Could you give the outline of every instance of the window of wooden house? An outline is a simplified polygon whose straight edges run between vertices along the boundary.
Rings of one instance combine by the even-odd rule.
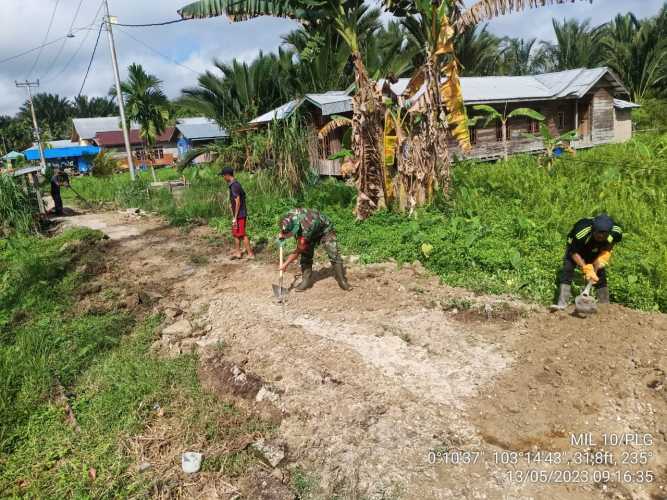
[[[470,141],[471,145],[476,145],[477,143],[477,128],[474,126],[470,127],[469,128],[469,133]]]
[[[560,111],[557,116],[558,122],[557,120],[557,125],[559,130],[564,130],[565,128],[565,113],[564,111]]]

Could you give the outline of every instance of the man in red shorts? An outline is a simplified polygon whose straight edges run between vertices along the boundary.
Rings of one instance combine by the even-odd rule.
[[[232,217],[232,235],[235,240],[235,252],[231,258],[236,259],[242,258],[241,242],[242,240],[249,259],[253,259],[254,255],[246,231],[247,210],[246,207],[246,194],[241,185],[234,177],[234,170],[230,167],[224,167],[221,173],[229,187]]]

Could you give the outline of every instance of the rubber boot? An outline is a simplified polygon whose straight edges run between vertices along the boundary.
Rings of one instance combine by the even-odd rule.
[[[600,304],[610,304],[609,290],[607,286],[603,286],[605,287],[600,287],[597,291],[597,296],[599,305]]]
[[[348,282],[345,275],[345,270],[342,261],[339,261],[332,264],[335,278],[340,288],[346,291],[352,290]]]
[[[302,270],[302,279],[300,283],[295,287],[295,291],[299,292],[303,292],[312,287],[313,283],[313,279],[312,264],[311,266],[303,267]]]
[[[558,302],[550,307],[550,310],[555,312],[565,310],[568,304],[571,297],[571,285],[567,284],[561,284],[560,289]]]

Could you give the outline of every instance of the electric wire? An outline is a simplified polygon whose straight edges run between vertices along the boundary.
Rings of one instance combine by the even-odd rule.
[[[105,23],[100,23],[100,25],[97,37],[89,63],[78,95],[78,98],[82,93],[84,88],[94,59],[101,35],[102,30]]]
[[[51,83],[59,79],[67,70],[78,56],[89,37],[92,30],[88,28],[82,28],[79,30],[85,29],[86,33],[78,47],[76,51],[72,55],[60,71],[45,83]],[[95,25],[101,12],[102,8],[104,4],[104,0],[102,0],[90,25],[89,26]]]
[[[58,51],[53,59],[51,64],[47,71],[44,73],[42,78],[46,78],[53,70],[56,66],[59,59],[69,38],[75,23],[77,19],[79,14],[84,0],[80,0],[75,11],[74,16],[70,25],[66,36],[63,40]]]
[[[163,26],[180,23],[188,20],[186,19],[178,19],[174,20],[156,23],[140,24],[126,24],[114,23],[114,26],[129,27],[146,27]]]
[[[52,14],[49,23],[46,34],[42,43],[43,44],[39,51],[37,56],[27,76],[26,75],[26,80],[28,80],[34,71],[39,62],[40,59],[43,52],[44,45],[47,41],[54,23],[55,17],[60,1],[61,0],[56,0]]]
[[[172,63],[190,71],[198,75],[201,73],[179,62],[162,53],[141,40],[132,35],[126,31],[119,28],[117,30],[153,52],[168,61]],[[113,26],[118,26],[117,24]]]

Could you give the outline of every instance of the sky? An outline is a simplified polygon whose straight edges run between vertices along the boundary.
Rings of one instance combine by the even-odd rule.
[[[2,0],[3,12],[0,21],[0,114],[14,115],[26,97],[25,89],[15,87],[15,80],[40,80],[39,91],[59,94],[70,98],[79,94],[97,37],[100,17],[94,22],[101,0]],[[118,27],[114,30],[122,78],[126,73],[126,68],[133,62],[142,64],[146,70],[163,80],[165,90],[170,97],[177,97],[183,88],[196,85],[198,73],[211,69],[215,58],[225,62],[235,58],[249,62],[261,51],[267,52],[276,51],[283,35],[297,27],[294,21],[262,18],[240,23],[231,23],[223,18],[191,21],[160,27]],[[587,1],[541,8],[499,18],[490,23],[489,30],[497,34],[549,40],[553,38],[551,19],[569,17],[592,20],[593,26],[605,22],[618,14],[631,10],[639,17],[654,16],[665,0],[595,0],[592,4]],[[176,11],[190,0],[109,0],[111,12],[123,24],[142,24],[177,19]],[[113,82],[107,34],[104,30],[82,93],[88,95],[106,95]],[[56,5],[48,41],[64,38],[42,49],[9,61],[4,60],[41,45],[44,41]],[[64,37],[73,24],[74,38]],[[79,2],[81,6],[75,19]]]

